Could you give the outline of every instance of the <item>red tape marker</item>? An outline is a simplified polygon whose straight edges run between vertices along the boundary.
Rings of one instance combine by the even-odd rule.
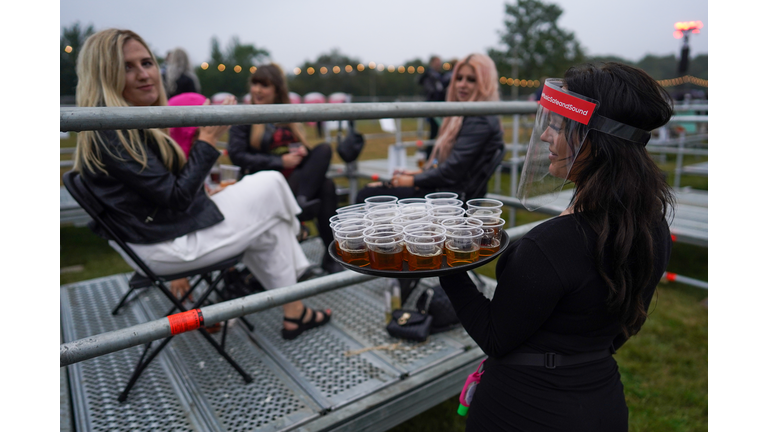
[[[171,315],[167,317],[170,325],[172,335],[173,335],[197,329],[203,325],[203,316],[200,309],[194,309],[189,311]]]
[[[378,181],[379,179],[379,175],[377,174],[373,174],[371,177],[372,180],[374,181]]]
[[[676,242],[677,240],[677,239],[676,235],[672,234],[671,235],[671,240],[672,242]]]
[[[668,281],[672,281],[673,282],[676,280],[677,274],[669,272],[667,272],[666,277]]]

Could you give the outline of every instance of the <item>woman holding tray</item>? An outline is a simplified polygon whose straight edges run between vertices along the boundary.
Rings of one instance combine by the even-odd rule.
[[[434,148],[423,170],[396,172],[389,183],[375,182],[360,190],[356,198],[356,202],[363,202],[365,198],[377,195],[392,195],[400,198],[421,197],[434,191],[452,191],[460,194],[481,188],[481,195],[485,195],[486,185],[479,185],[486,177],[485,173],[496,168],[490,166],[495,153],[504,146],[502,129],[500,119],[496,116],[454,116],[445,118],[439,130]],[[468,56],[457,63],[447,91],[446,100],[450,102],[499,101],[498,74],[494,63],[487,55],[475,53]]]
[[[639,69],[618,63],[606,63],[600,66],[587,65],[568,69],[564,79],[546,80],[517,195],[530,211],[555,199],[566,181],[575,184],[570,206],[560,215],[535,227],[500,256],[496,270],[498,284],[492,301],[480,294],[465,272],[439,278],[467,332],[489,356],[468,412],[467,430],[518,430],[619,431],[628,429],[628,412],[618,369],[612,354],[640,330],[648,315],[653,293],[670,259],[671,241],[666,215],[673,205],[672,192],[645,148],[652,130],[667,124],[673,113],[670,97],[654,79]]]
[[[114,221],[121,237],[152,270],[160,274],[172,274],[210,265],[244,252],[243,262],[266,289],[293,285],[310,265],[296,239],[300,224],[295,216],[301,211],[285,179],[278,172],[265,172],[245,179],[209,197],[203,187],[204,180],[221,154],[214,145],[230,126],[200,127],[198,139],[191,145],[188,157],[164,129],[85,131],[79,133],[74,168],[105,208],[106,217]],[[87,39],[77,62],[77,106],[98,107],[141,106],[166,106],[167,101],[156,59],[140,36],[128,30],[109,29],[98,32]],[[301,300],[284,305],[283,337],[291,340],[307,329],[328,323],[331,311],[313,311],[304,307]],[[132,260],[125,256],[127,262],[136,268]]]

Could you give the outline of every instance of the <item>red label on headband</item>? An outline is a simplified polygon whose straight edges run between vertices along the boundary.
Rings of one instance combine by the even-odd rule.
[[[194,309],[189,311],[167,316],[170,326],[172,335],[174,335],[188,331],[195,330],[203,325],[203,316],[200,309]]]
[[[584,100],[556,90],[550,87],[545,85],[542,94],[540,101],[541,106],[559,115],[586,125],[588,124],[595,109],[596,104]]]

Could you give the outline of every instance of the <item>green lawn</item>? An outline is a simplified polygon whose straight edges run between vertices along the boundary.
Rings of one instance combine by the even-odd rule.
[[[708,422],[708,311],[701,303],[707,296],[707,291],[676,283],[664,283],[659,286],[648,320],[640,333],[625,344],[616,355],[630,412],[630,431],[706,431]],[[60,228],[60,267],[71,271],[62,271],[60,278],[62,284],[130,271],[129,267],[115,251],[86,228],[66,227]],[[399,431],[442,432],[463,431],[465,418],[456,415],[459,389],[456,395],[393,429]],[[682,244],[674,244],[668,271],[707,281],[708,249]],[[391,137],[367,141],[361,159],[386,158],[388,144],[395,142]],[[681,185],[704,190],[708,189],[707,178],[698,176],[682,176]],[[518,225],[542,219],[548,216],[517,210],[514,218]],[[358,121],[355,126],[363,133],[381,132],[376,121]],[[670,156],[661,168],[669,173],[668,180],[671,184],[674,174],[675,158]],[[494,278],[495,261],[479,269],[480,273]],[[509,194],[509,176],[505,173],[501,180],[502,194]],[[307,127],[308,138],[312,144],[321,142],[314,129]],[[403,119],[403,130],[416,130],[416,120]],[[700,162],[707,158],[687,156],[684,164]],[[75,146],[74,134],[67,140],[62,140],[61,146]],[[504,218],[509,220],[509,210],[505,210]],[[340,185],[347,180],[337,179]],[[333,162],[341,162],[336,155]],[[488,189],[493,188],[493,178]]]

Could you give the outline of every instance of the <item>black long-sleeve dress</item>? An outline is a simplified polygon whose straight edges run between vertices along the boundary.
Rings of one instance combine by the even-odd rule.
[[[607,311],[606,302],[608,287],[598,273],[593,257],[597,236],[578,214],[557,217],[538,226],[508,248],[498,260],[496,271],[498,284],[492,300],[488,300],[479,292],[465,273],[439,278],[464,328],[489,357],[484,366],[485,372],[470,405],[467,422],[467,431],[627,431],[628,413],[617,364],[611,356],[578,365],[548,369],[542,366],[522,366],[505,364],[505,357],[512,353],[554,353],[568,355],[596,352],[620,347],[625,341],[618,318]],[[656,286],[667,266],[671,250],[670,232],[665,221],[661,220],[654,234],[655,253],[652,283],[643,291],[647,311]],[[611,256],[609,248],[604,255]]]

